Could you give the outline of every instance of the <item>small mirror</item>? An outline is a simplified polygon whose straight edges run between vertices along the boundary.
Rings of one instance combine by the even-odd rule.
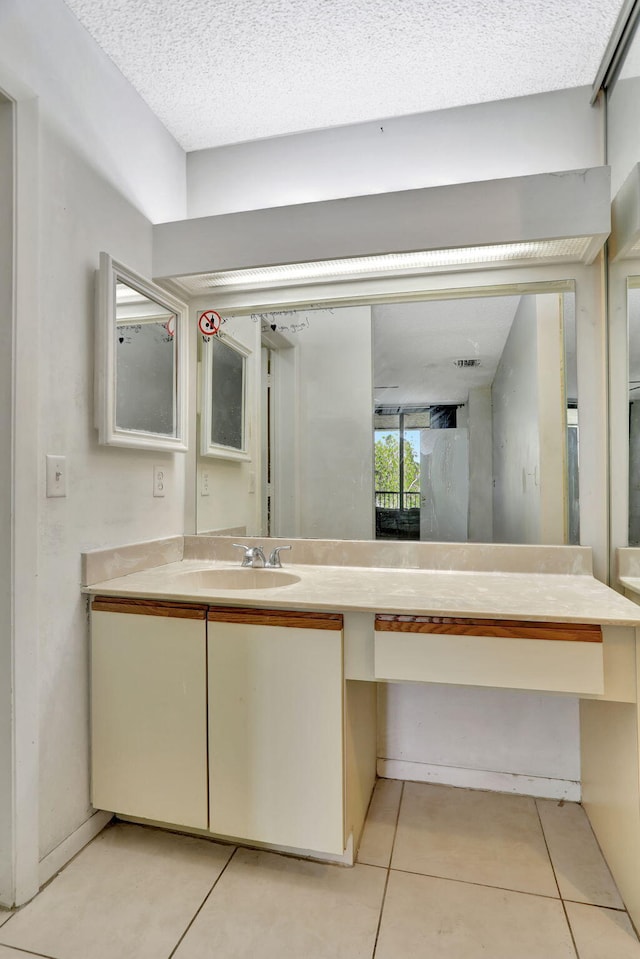
[[[248,451],[246,421],[248,383],[247,378],[247,359],[251,351],[229,335],[222,333],[203,337],[203,382],[201,432],[201,455],[240,460],[250,460]]]
[[[186,451],[186,358],[187,308],[168,294],[130,271],[102,253],[98,276],[98,328],[96,356],[96,425],[99,431],[99,441],[104,444],[163,450]]]

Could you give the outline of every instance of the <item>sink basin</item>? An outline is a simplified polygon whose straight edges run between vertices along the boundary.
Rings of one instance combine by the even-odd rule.
[[[203,589],[244,590],[269,589],[290,585],[300,581],[300,577],[286,571],[267,569],[245,568],[240,567],[231,569],[208,569],[188,571],[180,574],[181,584],[188,589],[205,590]]]

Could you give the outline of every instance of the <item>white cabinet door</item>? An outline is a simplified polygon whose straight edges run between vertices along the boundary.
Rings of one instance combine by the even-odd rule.
[[[206,607],[137,600],[114,600],[97,597],[92,603],[91,653],[92,699],[92,802],[95,807],[126,815],[204,829],[208,828],[206,716]]]
[[[344,794],[342,616],[329,614],[247,609],[210,609],[208,628],[210,797],[210,830],[217,834],[300,849],[341,854],[344,850]]]

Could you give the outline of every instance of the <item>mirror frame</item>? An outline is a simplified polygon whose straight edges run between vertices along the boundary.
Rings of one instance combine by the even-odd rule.
[[[202,380],[200,434],[200,456],[219,458],[237,461],[251,461],[251,455],[248,448],[247,413],[251,399],[251,387],[248,360],[253,351],[228,334],[203,337],[202,348]],[[209,347],[216,337],[241,356],[243,361],[242,404],[241,428],[242,432],[242,446],[237,449],[212,442],[213,404],[212,388],[213,378],[213,349]]]
[[[188,422],[188,307],[168,293],[116,261],[107,253],[101,252],[97,278],[95,376],[95,425],[98,430],[100,444],[142,449],[181,452],[187,452]],[[119,428],[116,421],[116,286],[119,281],[176,314],[174,341],[177,352],[175,394],[176,436],[138,430]]]

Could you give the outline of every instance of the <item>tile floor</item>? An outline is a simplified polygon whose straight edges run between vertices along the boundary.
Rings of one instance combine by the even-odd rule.
[[[373,798],[356,867],[349,869],[230,846],[125,823],[111,824],[30,903],[12,915],[0,912],[0,959],[225,959],[493,959],[640,959],[640,946],[580,805],[433,785],[380,780]]]

